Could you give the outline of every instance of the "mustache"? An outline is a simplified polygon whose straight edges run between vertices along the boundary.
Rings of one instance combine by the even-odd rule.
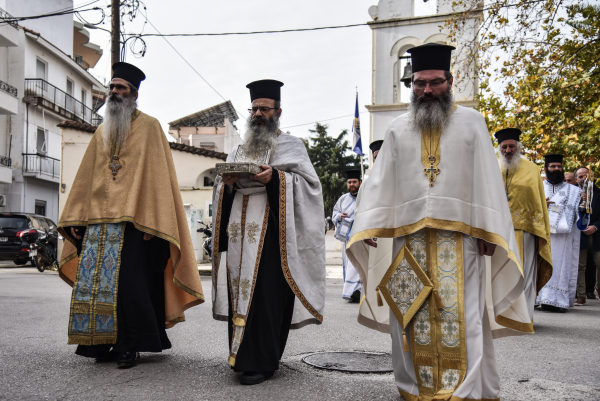
[[[108,99],[109,101],[118,102],[122,102],[124,98],[117,94],[111,94]]]
[[[257,123],[261,122],[265,124],[266,124],[269,122],[273,122],[273,119],[267,119],[266,117],[262,116],[256,116],[251,118],[250,123],[252,125],[257,125]]]

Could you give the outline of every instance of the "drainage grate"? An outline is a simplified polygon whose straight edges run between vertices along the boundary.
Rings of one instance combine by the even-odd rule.
[[[324,369],[355,373],[387,373],[393,371],[392,364],[392,358],[391,354],[385,353],[376,353],[355,351],[349,352],[323,352],[311,354],[303,358],[303,362],[315,367]]]

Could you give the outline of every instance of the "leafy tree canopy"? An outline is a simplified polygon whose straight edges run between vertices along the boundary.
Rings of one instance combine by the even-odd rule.
[[[467,21],[474,15],[479,15],[481,24],[475,28],[475,39],[461,46],[458,55],[462,66],[478,65],[475,76],[480,81],[479,108],[486,119],[491,134],[504,127],[519,127],[523,130],[522,140],[525,151],[533,162],[541,163],[543,154],[554,152],[565,154],[566,169],[572,171],[579,165],[591,166],[597,177],[600,170],[600,70],[598,64],[600,60],[600,7],[589,5],[577,0],[500,0],[484,4],[466,0],[453,2],[454,10],[461,10],[446,22],[444,29],[449,30],[451,39],[464,37],[474,27]],[[468,67],[461,71],[455,71],[455,75],[469,76]]]
[[[360,168],[360,159],[358,155],[349,152],[351,149],[349,141],[345,138],[347,135],[347,130],[343,130],[338,136],[328,136],[327,131],[328,125],[316,123],[315,128],[308,130],[312,133],[308,140],[303,139],[310,159],[320,180],[322,188],[325,212],[325,216],[331,216],[335,204],[341,195],[347,192],[346,180],[344,173],[347,169]]]

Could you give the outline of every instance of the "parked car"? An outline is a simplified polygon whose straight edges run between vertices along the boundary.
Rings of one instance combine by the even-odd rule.
[[[22,238],[24,231],[33,230],[40,232],[48,232],[52,240],[51,245],[57,250],[57,241],[58,235],[56,223],[44,216],[37,215],[32,213],[0,213],[0,260],[11,260],[17,265],[24,265],[31,260],[29,256],[30,250],[30,244],[26,239]],[[37,236],[26,235],[25,238],[32,238]]]

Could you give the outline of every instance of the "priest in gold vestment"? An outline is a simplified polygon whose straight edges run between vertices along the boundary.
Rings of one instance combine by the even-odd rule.
[[[382,331],[389,330],[392,338],[392,356],[396,385],[405,400],[499,400],[500,380],[496,364],[492,338],[499,336],[533,332],[524,294],[524,283],[513,226],[494,151],[484,119],[477,111],[454,104],[452,93],[453,78],[449,71],[453,46],[426,44],[409,50],[413,72],[413,91],[409,112],[395,119],[388,127],[380,153],[358,202],[347,253],[365,280],[365,299],[372,297],[375,288],[377,302],[370,302],[374,318],[382,315],[376,310],[389,308],[388,323],[362,316],[360,322]],[[365,238],[393,238],[392,261],[387,268],[370,259]],[[493,333],[486,305],[486,284],[490,284],[493,320],[501,329]],[[491,256],[491,276],[487,275],[484,255]]]
[[[500,168],[515,230],[515,234],[519,250],[519,255],[525,279],[525,295],[530,316],[532,322],[536,296],[552,276],[552,258],[550,250],[550,225],[543,184],[539,168],[532,162],[521,157],[520,130],[515,128],[507,128],[497,132],[495,136],[498,141]]]
[[[169,145],[158,120],[137,110],[138,89],[145,76],[141,70],[127,63],[115,63],[104,123],[96,131],[87,149],[74,181],[59,222],[59,232],[66,237],[58,275],[73,288],[68,333],[68,344],[78,344],[76,354],[101,360],[116,360],[119,368],[135,367],[141,352],[158,352],[172,347],[165,329],[185,320],[184,310],[203,302],[204,296]]]

